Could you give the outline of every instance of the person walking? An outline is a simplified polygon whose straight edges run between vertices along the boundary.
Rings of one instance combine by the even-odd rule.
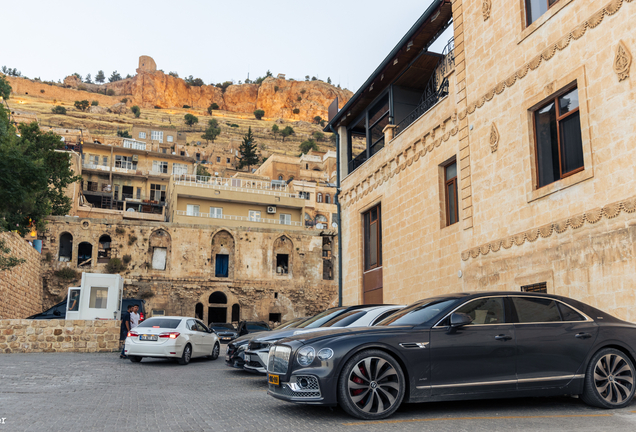
[[[132,309],[132,311],[130,315],[130,322],[131,320],[130,329],[134,329],[139,325],[140,315],[138,312],[139,311],[139,307],[138,305],[134,305]]]
[[[131,329],[131,317],[132,305],[129,305],[126,311],[121,314],[120,340],[122,344],[122,350],[120,354],[120,359],[126,359],[127,357],[125,354],[125,342],[128,333]]]

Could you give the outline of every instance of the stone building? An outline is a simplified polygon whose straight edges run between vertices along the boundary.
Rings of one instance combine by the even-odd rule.
[[[179,154],[179,150],[184,150],[187,140],[187,133],[179,131],[175,128],[151,126],[133,125],[132,132],[132,139],[143,143],[161,153],[174,154]]]
[[[636,152],[633,113],[636,109],[635,74],[630,68],[636,44],[636,2],[629,0],[514,0],[435,0],[343,109],[329,119],[339,136],[343,250],[343,294],[346,305],[367,302],[406,303],[440,293],[482,290],[540,291],[574,297],[627,320],[636,320],[636,250],[633,245],[636,234]],[[436,53],[428,49],[447,26],[454,31],[454,43]],[[366,144],[362,153],[355,151],[358,142]]]

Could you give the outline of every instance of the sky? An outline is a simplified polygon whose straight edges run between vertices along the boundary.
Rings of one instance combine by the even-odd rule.
[[[248,76],[253,80],[270,70],[273,74],[284,73],[288,78],[303,79],[307,75],[338,84],[355,92],[423,13],[432,0],[398,0],[395,4],[377,0],[324,0],[320,2],[281,0],[259,1],[255,0],[225,1],[111,0],[105,1],[32,0],[28,2],[8,1],[3,4],[3,46],[0,52],[0,66],[16,68],[28,77],[56,81],[76,72],[84,77],[89,73],[94,77],[100,68],[108,77],[115,69],[123,76],[134,75],[140,55],[150,55],[165,73],[176,71],[181,78],[192,75],[208,84],[233,80],[237,83]],[[451,33],[439,39],[450,39]]]

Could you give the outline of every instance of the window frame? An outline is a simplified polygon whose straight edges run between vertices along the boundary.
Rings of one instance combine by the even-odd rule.
[[[261,211],[253,210],[249,210],[248,213],[248,219],[249,221],[260,222],[261,220]]]
[[[146,132],[139,132],[138,137],[140,139],[146,139]]]
[[[223,208],[217,207],[210,207],[209,210],[209,216],[210,218],[221,219],[223,218]]]
[[[292,215],[290,214],[280,213],[279,216],[279,221],[281,225],[291,225],[292,220]]]
[[[378,204],[369,209],[362,214],[362,223],[363,233],[362,237],[363,243],[362,245],[363,249],[363,272],[367,272],[382,267],[382,227],[381,218],[382,216],[381,205],[379,202]],[[367,250],[367,244],[370,240],[371,236],[371,229],[375,226],[376,233],[376,243],[377,259],[375,264],[371,265]],[[375,220],[371,220],[371,215],[374,210],[377,210],[377,216]]]
[[[541,1],[545,1],[547,4],[547,10],[541,15],[534,20],[535,21],[530,22],[530,17],[528,13],[529,9],[528,6],[528,2],[533,0],[524,0],[524,9],[526,28],[531,26],[533,23],[538,21],[541,17],[549,12],[551,8],[556,6],[561,0],[555,0],[553,4],[550,4],[550,0],[538,0]]]
[[[192,204],[187,204],[186,207],[186,215],[189,216],[199,217],[200,215],[200,205]]]
[[[459,166],[455,157],[453,159],[442,166],[443,170],[444,189],[445,203],[445,217],[446,227],[453,225],[459,222],[459,215],[458,180]],[[455,210],[454,214],[455,218],[455,222],[451,223],[450,214],[450,198],[448,192],[450,184],[454,184],[455,188]],[[450,179],[449,180],[447,176],[448,168],[453,165],[457,166],[455,176]]]

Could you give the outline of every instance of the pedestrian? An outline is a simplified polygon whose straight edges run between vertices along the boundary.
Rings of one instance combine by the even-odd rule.
[[[126,311],[121,314],[120,340],[122,344],[122,350],[120,354],[120,359],[126,359],[127,357],[125,354],[125,341],[129,332],[131,328],[130,326],[131,322],[130,320],[132,308],[132,305],[129,305]]]
[[[130,329],[134,329],[139,325],[140,315],[138,312],[139,311],[139,307],[138,305],[134,305],[132,309],[132,311],[130,315],[130,322],[131,320]]]

